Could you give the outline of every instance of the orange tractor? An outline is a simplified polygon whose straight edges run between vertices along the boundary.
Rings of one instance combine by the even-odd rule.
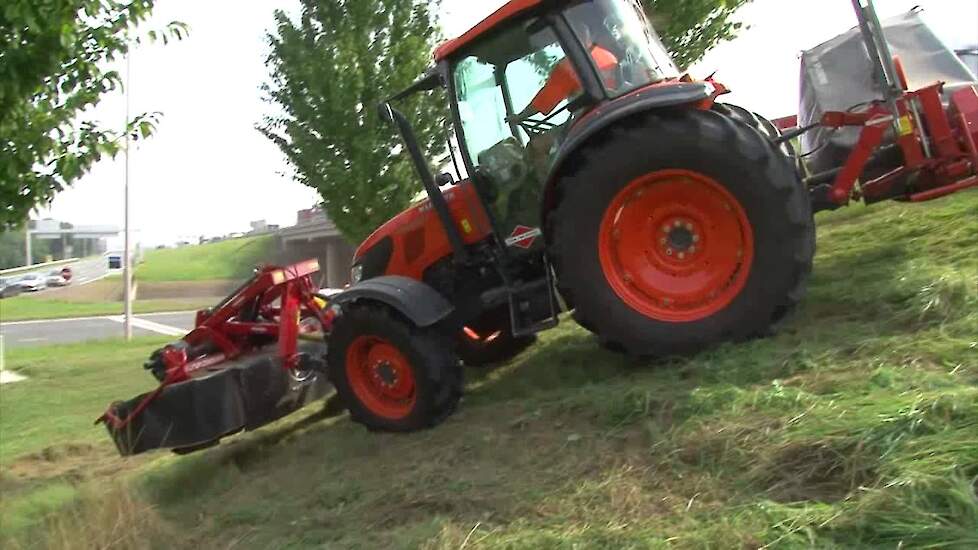
[[[803,298],[815,250],[814,208],[834,208],[860,197],[924,200],[978,184],[978,93],[964,86],[945,99],[940,82],[915,92],[904,89],[871,3],[853,0],[881,96],[849,111],[826,111],[816,120],[782,134],[772,122],[743,109],[716,101],[727,90],[714,80],[698,81],[680,73],[650,25],[638,0],[512,0],[474,28],[437,48],[432,70],[380,108],[382,117],[397,127],[428,197],[390,220],[361,244],[354,257],[351,288],[316,302],[306,283],[299,302],[306,304],[301,319],[319,320],[328,346],[325,363],[282,356],[283,368],[327,378],[354,420],[376,430],[409,431],[436,425],[454,411],[463,391],[462,366],[505,360],[531,344],[536,333],[555,326],[564,309],[606,347],[637,355],[691,353],[721,342],[740,341],[772,333]],[[443,88],[453,123],[452,158],[457,175],[434,176],[397,101]],[[817,129],[855,127],[859,139],[843,164],[813,175],[793,149],[795,139]],[[179,352],[176,359],[155,369],[162,380],[187,360]],[[234,431],[225,425],[213,431],[215,437]],[[196,435],[179,442],[192,448]],[[139,403],[121,407],[130,413]]]

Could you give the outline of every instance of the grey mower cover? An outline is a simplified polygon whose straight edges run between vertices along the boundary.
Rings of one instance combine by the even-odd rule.
[[[855,28],[802,54],[801,65],[801,88],[799,114],[799,126],[805,126],[817,122],[825,111],[847,111],[875,99],[883,99],[883,86],[878,83],[859,28]],[[977,79],[956,54],[939,39],[920,17],[919,9],[881,22],[893,55],[899,56],[904,66],[910,90],[916,89],[940,81],[946,82],[950,91],[973,82]],[[826,129],[820,128],[801,136],[801,152],[817,151],[807,158],[811,173],[827,171],[842,165],[857,142],[859,134],[859,128],[846,128],[833,133]]]

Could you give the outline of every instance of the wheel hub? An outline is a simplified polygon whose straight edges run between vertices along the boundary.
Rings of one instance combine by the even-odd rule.
[[[346,354],[346,374],[352,390],[363,405],[376,415],[395,420],[408,416],[414,408],[417,398],[414,371],[410,362],[404,354],[392,343],[382,338],[373,336],[360,336],[351,343]]]
[[[665,236],[660,238],[660,244],[667,256],[674,256],[678,259],[685,259],[687,255],[695,254],[698,250],[697,244],[701,241],[701,236],[702,230],[693,220],[686,218],[679,218],[670,223],[668,223],[663,226],[662,232]]]
[[[702,174],[681,170],[663,170],[645,175],[626,185],[610,203],[602,220],[599,247],[602,268],[611,287],[626,304],[647,316],[658,320],[678,322],[698,320],[712,315],[727,306],[743,288],[753,259],[753,235],[746,213],[729,191],[714,180]]]
[[[386,361],[379,361],[374,367],[374,375],[379,382],[386,387],[393,387],[397,381],[397,374],[390,362]]]

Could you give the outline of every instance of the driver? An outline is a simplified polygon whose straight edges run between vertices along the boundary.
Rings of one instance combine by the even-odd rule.
[[[553,69],[546,83],[529,104],[523,111],[511,117],[508,121],[518,123],[536,114],[548,115],[562,102],[570,99],[582,91],[582,85],[573,67],[569,58],[565,58]],[[618,65],[618,60],[614,54],[594,42],[589,27],[583,23],[574,23],[574,29],[578,37],[589,51],[591,56],[608,85],[614,85],[615,75]]]

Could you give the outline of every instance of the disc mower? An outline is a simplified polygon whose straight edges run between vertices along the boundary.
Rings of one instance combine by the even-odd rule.
[[[302,385],[307,372],[330,381],[353,420],[375,430],[410,431],[437,425],[454,411],[462,394],[462,365],[506,360],[531,344],[536,333],[554,327],[565,309],[607,348],[638,355],[688,354],[715,344],[772,334],[803,298],[815,250],[814,212],[860,200],[927,200],[978,184],[978,95],[971,84],[948,92],[940,82],[909,91],[870,1],[854,0],[872,93],[847,109],[817,109],[816,119],[778,125],[750,111],[717,100],[728,91],[719,81],[694,79],[679,72],[636,0],[512,0],[472,29],[436,48],[433,67],[415,83],[380,106],[380,116],[398,130],[427,196],[376,230],[354,253],[350,287],[336,295],[316,297],[302,269],[265,271],[238,296],[202,316],[194,333],[155,356],[150,369],[164,381],[160,391],[113,408],[105,418],[113,434],[145,430],[166,436],[141,417],[155,410],[218,425],[206,433],[157,446],[192,447],[276,416],[282,409],[264,408]],[[439,89],[445,91],[452,128],[449,147],[456,174],[434,175],[399,104],[410,97]],[[257,352],[277,337],[279,368],[259,371],[281,389],[264,394],[245,372],[222,374],[216,385],[238,398],[205,396],[209,369],[218,360]],[[857,128],[858,137],[838,165],[815,169],[797,145],[844,128]],[[296,328],[314,318],[325,341],[325,364],[294,351]],[[823,70],[815,89],[844,88],[851,84]],[[280,294],[286,300],[280,310],[269,306]],[[162,404],[173,393],[172,409]]]

